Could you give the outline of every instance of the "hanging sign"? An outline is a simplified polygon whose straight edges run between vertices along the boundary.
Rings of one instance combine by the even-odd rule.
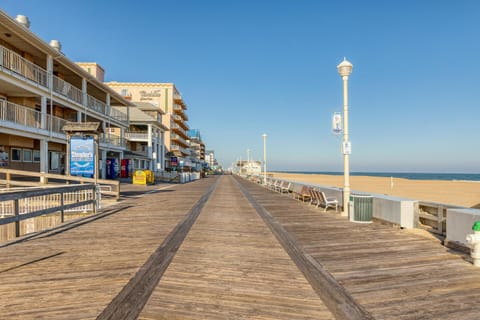
[[[332,131],[333,133],[338,135],[342,133],[343,132],[342,125],[342,117],[341,113],[336,112],[333,114],[332,123]]]

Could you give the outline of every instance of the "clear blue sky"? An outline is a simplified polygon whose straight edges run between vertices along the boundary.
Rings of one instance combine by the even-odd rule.
[[[199,128],[208,149],[214,149],[219,162],[227,167],[238,158],[246,158],[246,150],[251,148],[254,159],[263,159],[263,133],[267,133],[268,164],[270,170],[298,170],[343,171],[343,158],[340,152],[340,139],[331,134],[331,119],[333,112],[342,110],[342,81],[335,68],[345,56],[355,65],[349,83],[350,101],[351,171],[476,172],[480,172],[480,40],[480,1],[414,0],[381,1],[259,0],[108,1],[88,0],[81,1],[49,0],[2,0],[0,7],[10,15],[25,14],[31,19],[31,30],[46,41],[59,38],[63,45],[62,51],[73,61],[95,61],[106,68],[106,81],[159,82],[175,82],[187,103],[190,128]]]

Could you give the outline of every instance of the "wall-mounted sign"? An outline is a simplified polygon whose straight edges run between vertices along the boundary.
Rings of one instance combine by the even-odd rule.
[[[333,114],[332,123],[332,132],[335,134],[341,134],[343,130],[342,127],[342,117],[341,113],[336,112]]]
[[[94,141],[93,137],[72,137],[70,140],[70,175],[76,176],[80,176],[93,178],[94,174],[95,154]]]

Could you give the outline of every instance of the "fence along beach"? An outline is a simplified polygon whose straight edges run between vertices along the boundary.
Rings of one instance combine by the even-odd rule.
[[[472,208],[480,208],[480,182],[476,181],[460,181],[438,180],[416,180],[394,177],[362,176],[351,175],[350,178],[350,184],[352,190],[374,193],[425,201],[429,201]],[[273,177],[276,178],[318,185],[339,187],[342,188],[344,180],[343,175],[317,174],[294,173],[272,172]]]

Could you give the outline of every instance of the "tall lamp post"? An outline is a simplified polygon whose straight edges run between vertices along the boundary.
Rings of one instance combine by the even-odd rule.
[[[263,137],[264,151],[264,159],[263,163],[264,169],[263,167],[264,175],[264,185],[268,184],[267,183],[266,178],[266,171],[267,167],[266,162],[267,157],[266,152],[266,144],[267,134],[264,133],[262,136]]]
[[[344,165],[344,178],[343,201],[343,216],[349,216],[349,210],[348,206],[350,194],[349,169],[349,157],[351,150],[351,145],[349,140],[348,123],[348,78],[352,71],[353,65],[345,58],[337,67],[339,73],[342,78],[343,82],[343,95],[344,105],[343,109],[344,117],[344,128],[343,143]]]

